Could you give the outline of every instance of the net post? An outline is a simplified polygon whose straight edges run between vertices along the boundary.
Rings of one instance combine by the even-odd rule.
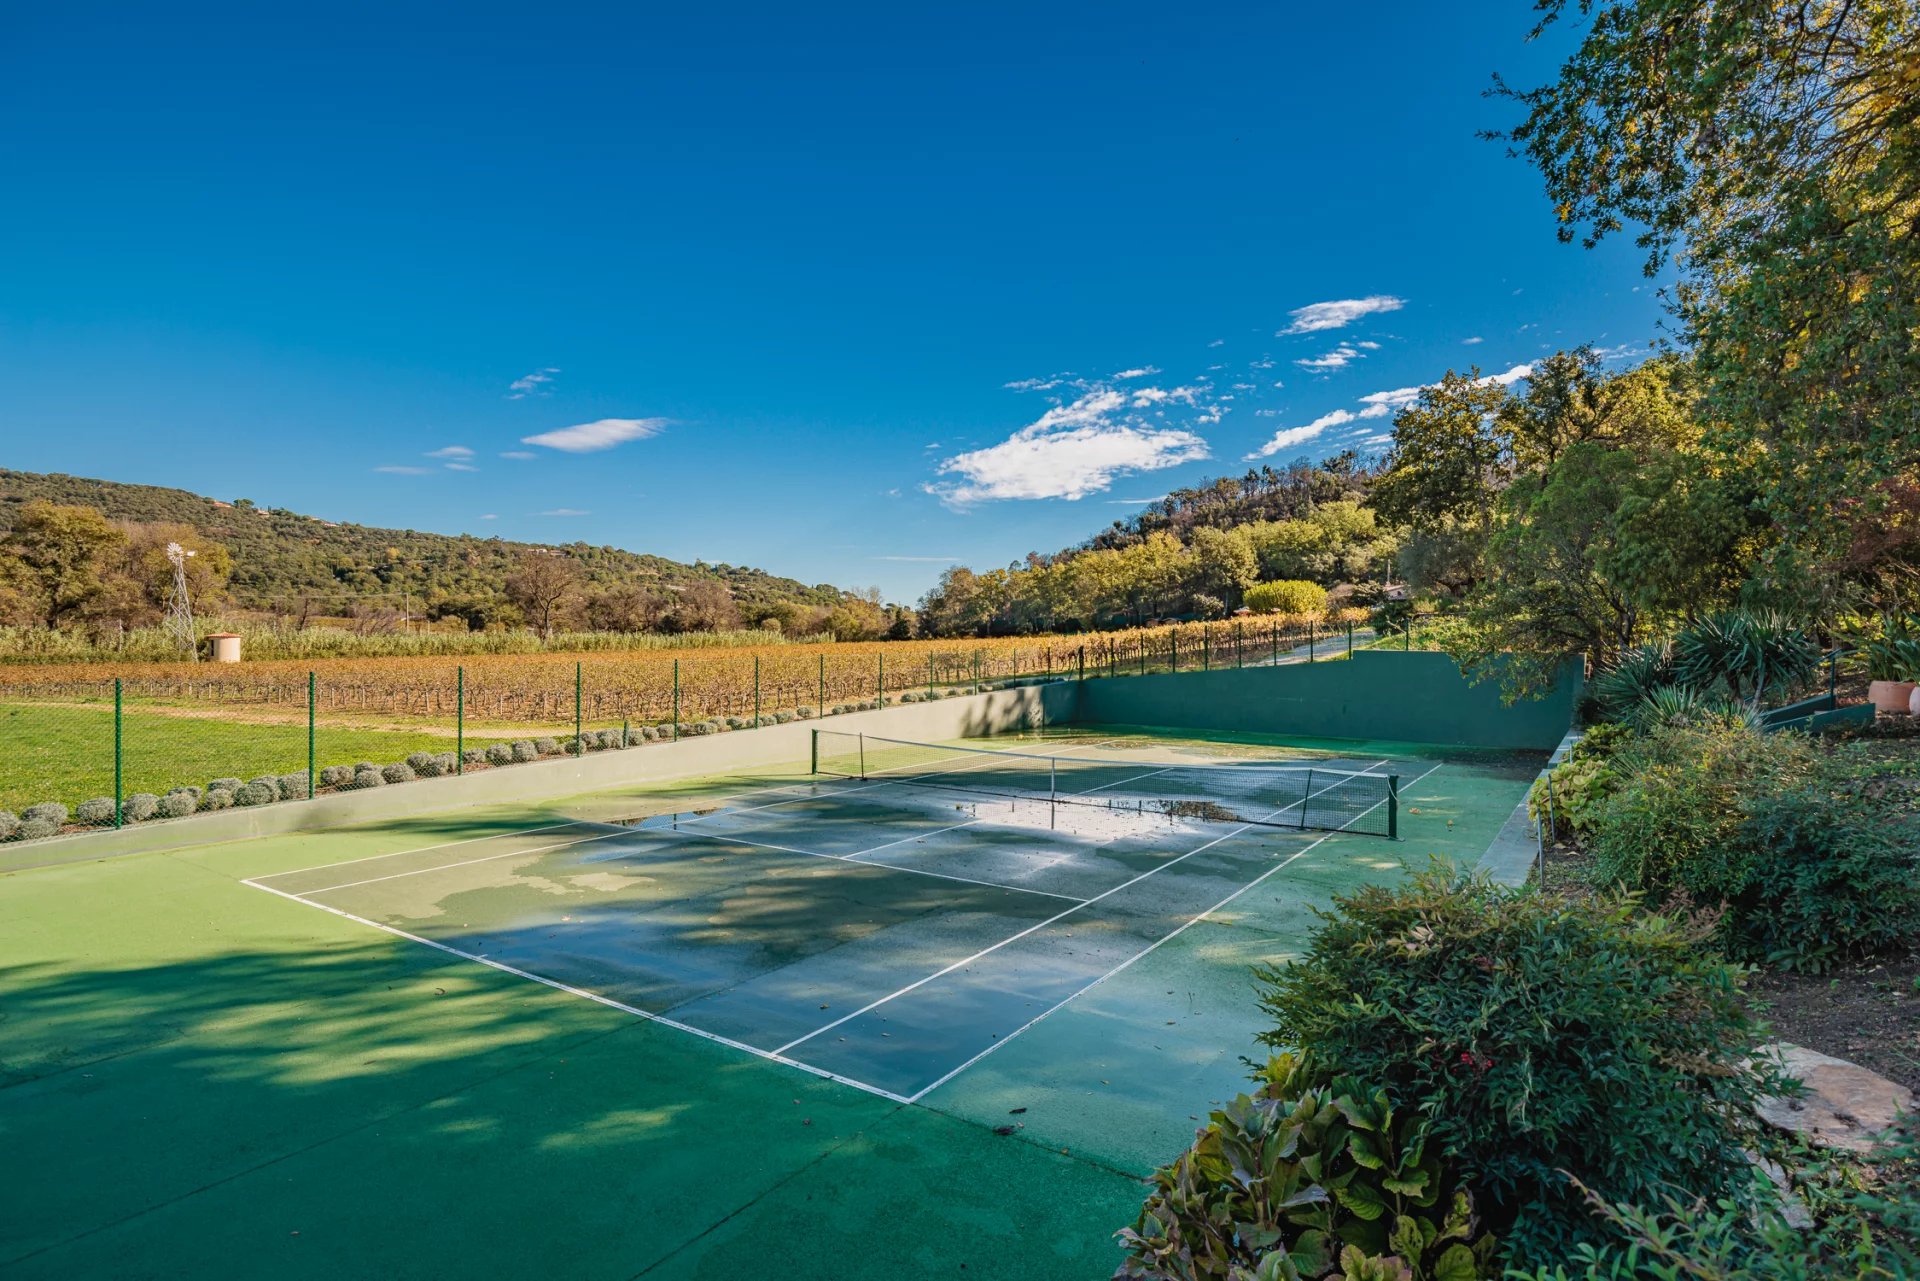
[[[1307,827],[1308,811],[1313,794],[1313,770],[1310,766],[1307,770],[1305,789],[1301,803],[1299,827],[1303,830]]]
[[[1394,774],[1388,776],[1387,814],[1388,818],[1388,839],[1398,839],[1399,797],[1400,775]]]
[[[456,668],[456,777],[464,774],[464,665]]]
[[[819,772],[819,740],[820,730],[814,726],[810,731],[810,765],[809,774],[818,776]]]
[[[113,752],[114,762],[114,825],[116,829],[122,827],[124,803],[123,740],[123,683],[121,678],[115,678],[114,685]]]
[[[1057,804],[1058,799],[1057,782],[1057,759],[1049,756],[1049,796],[1050,804]]]

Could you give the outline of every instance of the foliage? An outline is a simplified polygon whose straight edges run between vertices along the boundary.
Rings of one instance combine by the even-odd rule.
[[[1815,1161],[1800,1174],[1798,1193],[1810,1203],[1816,1221],[1812,1231],[1790,1226],[1772,1203],[1757,1216],[1744,1204],[1728,1200],[1682,1204],[1666,1196],[1649,1209],[1588,1196],[1594,1211],[1608,1223],[1617,1241],[1601,1249],[1588,1244],[1577,1248],[1569,1266],[1541,1267],[1528,1281],[1876,1281],[1920,1275],[1920,1136],[1913,1114],[1905,1115],[1870,1158],[1834,1157]],[[1757,1195],[1772,1200],[1763,1175],[1755,1172]]]
[[[1215,1111],[1189,1151],[1154,1175],[1153,1188],[1135,1224],[1118,1234],[1129,1255],[1114,1277],[1177,1281],[1296,1281],[1300,1278],[1399,1278],[1408,1281],[1465,1281],[1490,1276],[1495,1239],[1479,1227],[1470,1192],[1457,1184],[1429,1144],[1428,1126],[1416,1113],[1392,1107],[1385,1092],[1349,1078],[1326,1079],[1300,1058],[1284,1054],[1266,1066],[1262,1088]]]
[[[1856,647],[1863,660],[1869,680],[1920,681],[1920,617],[1900,614],[1890,614],[1876,621],[1871,631],[1857,640]]]
[[[1432,584],[1460,593],[1482,578],[1485,537],[1493,526],[1496,499],[1511,470],[1509,451],[1494,422],[1509,395],[1501,383],[1481,377],[1477,367],[1464,374],[1449,371],[1439,383],[1420,389],[1416,400],[1395,415],[1394,442],[1388,468],[1370,492],[1373,505],[1383,520],[1422,535],[1441,531],[1466,534],[1456,544],[1462,555],[1458,563],[1428,566]]]
[[[1314,583],[1301,580],[1280,580],[1257,584],[1246,593],[1245,602],[1248,608],[1256,613],[1282,613],[1292,615],[1317,615],[1324,612],[1328,598],[1325,589]]]
[[[1494,885],[1441,865],[1401,885],[1368,887],[1336,899],[1300,960],[1258,972],[1273,1028],[1261,1038],[1272,1046],[1304,1046],[1326,1072],[1379,1082],[1397,1107],[1416,1109],[1431,1120],[1433,1141],[1480,1198],[1480,1207],[1516,1262],[1527,1266],[1561,1259],[1575,1242],[1602,1236],[1580,1204],[1575,1178],[1611,1198],[1639,1203],[1675,1186],[1739,1200],[1746,1197],[1744,1144],[1755,1132],[1748,1105],[1781,1085],[1748,1061],[1759,1032],[1739,993],[1739,972],[1701,947],[1711,924],[1691,918],[1644,913],[1634,897],[1603,895],[1577,900]]]
[[[1912,821],[1886,789],[1886,764],[1846,746],[1827,750],[1794,733],[1765,734],[1746,724],[1663,727],[1618,755],[1619,786],[1590,826],[1597,875],[1656,895],[1680,894],[1722,908],[1720,940],[1736,954],[1792,969],[1820,970],[1914,936],[1920,917],[1920,854],[1900,826]]]
[[[1730,611],[1710,615],[1682,629],[1673,639],[1673,667],[1675,682],[1695,690],[1720,692],[1756,708],[1765,700],[1782,701],[1810,683],[1816,674],[1823,651],[1796,623],[1775,612]]]
[[[1551,83],[1513,96],[1526,114],[1505,136],[1543,174],[1566,240],[1582,234],[1589,245],[1634,223],[1652,273],[1674,252],[1683,271],[1672,298],[1682,339],[1692,344],[1705,380],[1715,452],[1752,475],[1762,509],[1785,535],[1771,550],[1759,584],[1790,599],[1821,597],[1834,578],[1810,570],[1836,566],[1877,592],[1912,578],[1912,541],[1882,542],[1884,555],[1861,561],[1859,529],[1879,523],[1920,468],[1920,247],[1920,105],[1912,50],[1920,40],[1920,10],[1909,0],[1852,0],[1846,4],[1782,5],[1758,0],[1537,0],[1542,27],[1566,18],[1585,22],[1578,46]]]

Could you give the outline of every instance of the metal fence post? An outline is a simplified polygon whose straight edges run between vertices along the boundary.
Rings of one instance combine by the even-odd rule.
[[[935,674],[934,659],[930,653],[928,660],[927,690],[929,699],[935,697]]]
[[[1178,637],[1177,630],[1170,631],[1170,673],[1178,673]]]
[[[1086,678],[1085,648],[1084,644],[1078,647],[1077,655],[1078,663],[1078,679],[1083,682]]]
[[[1308,660],[1310,664],[1314,661],[1315,653],[1316,631],[1315,620],[1309,618],[1309,630],[1308,647],[1309,651]]]
[[[1350,658],[1353,651],[1353,621],[1349,619],[1346,625],[1346,649],[1347,657]]]
[[[672,741],[677,742],[681,715],[680,660],[676,659],[673,662],[673,676]]]
[[[1413,627],[1413,617],[1410,612],[1403,635],[1403,652],[1410,652],[1410,644]]]
[[[314,798],[317,794],[316,749],[316,704],[317,684],[316,673],[309,671],[307,710],[307,770],[308,799]]]
[[[123,826],[124,788],[123,749],[123,685],[121,677],[114,680],[114,744],[113,748],[114,766],[114,825],[117,829]]]
[[[1203,671],[1210,671],[1211,651],[1211,630],[1210,625],[1203,625],[1202,649],[1203,653]]]
[[[584,756],[585,746],[582,737],[582,693],[583,679],[582,672],[583,664],[576,661],[575,711],[576,731],[573,747],[573,755]]]
[[[1273,665],[1278,665],[1280,656],[1278,644],[1279,638],[1279,631],[1277,619],[1270,626],[1271,646],[1271,660]]]
[[[762,707],[761,692],[761,657],[756,655],[754,661],[754,728],[759,728],[761,724],[761,711]]]
[[[885,709],[885,686],[884,663],[884,653],[878,655],[877,680],[878,704],[881,709]]]
[[[1240,623],[1235,623],[1233,628],[1236,668],[1244,668],[1243,640],[1242,629]]]
[[[464,669],[463,665],[456,668],[456,776],[463,775],[464,771]]]

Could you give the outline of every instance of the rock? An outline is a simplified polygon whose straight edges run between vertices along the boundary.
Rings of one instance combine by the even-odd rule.
[[[1762,1052],[1778,1060],[1788,1075],[1803,1082],[1806,1092],[1798,1097],[1774,1096],[1763,1100],[1755,1108],[1762,1120],[1781,1130],[1802,1136],[1815,1145],[1858,1153],[1871,1151],[1875,1138],[1893,1124],[1897,1113],[1914,1108],[1914,1095],[1904,1087],[1848,1061],[1779,1041]]]
[[[1797,1231],[1808,1231],[1816,1225],[1810,1207],[1793,1192],[1791,1182],[1783,1168],[1774,1161],[1749,1152],[1748,1159],[1766,1176],[1774,1191],[1776,1209],[1787,1226]]]

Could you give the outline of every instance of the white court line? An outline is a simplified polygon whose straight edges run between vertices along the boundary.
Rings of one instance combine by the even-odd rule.
[[[337,890],[468,866],[515,856],[547,853],[582,844],[612,839],[614,833],[603,833],[599,835],[578,838],[554,844],[538,846],[397,873],[317,888],[304,891],[310,894],[323,894]],[[593,826],[583,821],[576,825]],[[621,832],[629,832],[633,829],[621,828]]]
[[[945,967],[779,1047],[776,1053],[783,1053],[804,1042],[845,1023],[991,953],[1162,871],[1259,825],[1254,822],[1244,824],[1196,848],[1147,870],[1126,881],[973,954]]]
[[[974,825],[987,820],[980,818],[976,818],[928,832],[917,833],[843,856],[849,860],[857,860],[867,855],[910,842],[926,839]]]
[[[704,832],[683,832],[670,828],[636,829],[623,827],[618,830],[629,834],[642,830],[656,834],[745,846],[843,862],[888,871],[894,871],[1019,893],[1049,897],[1079,904],[1089,901],[1072,896],[997,882],[981,880],[931,871],[914,867],[875,863],[861,863],[852,855],[837,855],[790,846]]]
[[[1326,841],[1386,802],[1385,797],[1351,819],[1339,829],[1328,832],[1237,889],[1227,896],[1037,1015],[912,1095],[909,1101],[917,1102],[931,1092],[1080,996],[1126,969],[1187,929],[1205,919]],[[1405,786],[1409,789],[1442,766],[1437,764]]]
[[[481,841],[531,835],[539,832],[580,825],[582,820],[567,820],[559,823],[522,829],[514,829],[402,850],[321,864],[287,871],[264,874],[256,879],[269,880],[295,875],[305,872],[400,856]]]
[[[375,921],[251,880],[242,880],[243,884],[437,950],[574,996],[738,1050],[870,1093],[902,1105],[910,1102],[906,1097],[873,1085],[731,1039],[627,1004],[601,994],[552,979]]]

